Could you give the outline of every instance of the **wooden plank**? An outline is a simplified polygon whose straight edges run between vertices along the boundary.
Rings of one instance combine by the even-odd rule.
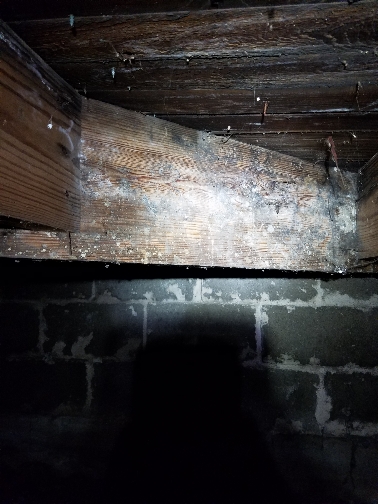
[[[0,254],[9,257],[49,258],[157,264],[213,266],[268,269],[280,269],[342,272],[355,264],[355,175],[330,169],[329,173],[293,157],[285,156],[261,148],[222,138],[92,100],[83,100],[81,165],[83,197],[81,231],[71,233],[59,233],[48,231],[4,230],[0,234]]]
[[[59,231],[59,230],[43,225],[17,219],[3,216],[0,216],[0,229],[4,230],[7,229],[13,230],[16,229],[31,230],[36,231],[40,230],[41,231]]]
[[[291,87],[290,82],[285,86],[269,88],[245,89],[205,89],[183,90],[132,90],[104,90],[87,92],[86,97],[114,104],[132,110],[161,115],[188,114],[196,114],[217,115],[232,114],[236,111],[240,114],[256,114],[261,113],[263,101],[269,101],[269,113],[276,114],[323,113],[333,113],[374,112],[378,111],[378,87],[376,83],[376,71],[367,81],[362,83],[362,87],[357,96],[356,89],[357,83],[355,78],[343,84],[340,78],[335,78],[333,82],[323,86],[317,84],[316,79],[301,88]]]
[[[358,181],[358,194],[359,198],[357,208],[357,222],[358,244],[358,254],[359,258],[369,261],[377,261],[378,257],[378,154],[375,154],[373,158],[360,170]]]
[[[71,233],[73,254],[80,259],[211,266],[333,271],[345,268],[352,257],[349,245],[354,219],[349,220],[349,227],[339,225],[337,214],[346,221],[353,215],[355,202],[353,174],[344,174],[344,181],[332,185],[325,172],[308,163],[256,147],[221,138],[91,100],[83,102],[82,131],[82,177],[83,197],[81,233]],[[333,214],[336,190],[338,210]]]
[[[212,8],[218,9],[227,8],[240,8],[258,6],[271,6],[271,0],[158,0],[124,0],[121,2],[118,0],[97,0],[94,2],[91,0],[82,0],[78,3],[77,0],[59,0],[59,2],[30,2],[30,0],[4,0],[1,5],[3,19],[7,21],[14,20],[39,19],[47,19],[61,17],[67,17],[71,14],[78,16],[128,14],[186,10],[200,10]],[[274,4],[289,4],[330,2],[333,0],[279,0]]]
[[[17,22],[11,24],[14,30],[48,62],[84,62],[90,60],[103,61],[116,54],[128,56],[156,58],[176,56],[182,58],[194,56],[223,56],[246,55],[257,56],[256,52],[278,54],[285,48],[294,46],[305,50],[315,45],[332,46],[336,44],[373,42],[378,36],[372,19],[377,8],[375,0],[365,0],[349,5],[345,3],[298,5],[236,9],[217,9],[193,12],[189,11],[118,16],[76,17],[73,31],[67,16],[63,19]]]
[[[337,153],[339,167],[346,170],[357,171],[376,153],[378,138],[378,117],[377,113],[287,114],[272,114],[268,112],[262,123],[262,114],[204,115],[171,115],[159,116],[163,119],[169,120],[185,126],[208,131],[226,138],[230,137],[235,140],[252,144],[297,157],[304,160],[324,166],[324,162],[328,157],[328,148],[325,142],[329,135],[333,136]]]
[[[204,89],[209,88],[220,89],[224,88],[253,89],[286,85],[289,81],[292,87],[300,87],[314,81],[320,85],[330,84],[335,85],[335,78],[343,79],[347,76],[354,82],[366,80],[368,73],[378,69],[378,63],[376,53],[370,44],[357,42],[352,46],[346,43],[330,47],[324,44],[312,46],[304,51],[300,48],[286,48],[278,53],[268,53],[246,56],[242,54],[234,57],[197,57],[185,58],[169,57],[150,59],[144,57],[134,58],[124,62],[114,52],[109,54],[106,60],[96,61],[91,54],[85,62],[68,62],[60,63],[52,59],[51,63],[56,72],[61,75],[76,89],[89,92],[107,89],[112,90],[132,88],[133,90],[174,89]]]
[[[275,114],[271,113],[269,107],[262,123],[263,103],[258,114],[200,115],[193,114],[177,115],[156,115],[162,119],[172,121],[187,127],[209,131],[215,134],[232,134],[236,135],[280,133],[321,133],[326,134],[350,132],[350,137],[355,138],[352,134],[363,133],[373,133],[378,131],[378,113],[373,112],[365,113],[356,112],[352,113],[327,113]]]
[[[378,131],[368,132],[335,132],[329,131],[329,133],[321,132],[323,133],[266,133],[250,135],[243,134],[231,136],[233,139],[273,150],[284,154],[293,155],[301,159],[306,160],[320,167],[324,167],[326,161],[329,157],[329,149],[326,144],[326,140],[331,134],[335,144],[338,161],[338,166],[342,169],[350,171],[358,171],[374,154],[377,148],[378,138]]]
[[[0,256],[18,259],[24,258],[43,259],[76,259],[69,254],[71,250],[69,233],[61,232],[22,230],[18,230],[0,229]]]
[[[12,32],[5,24],[0,22],[0,48],[1,52],[0,69],[0,214],[66,230],[78,229],[80,218],[80,186],[78,166],[78,157],[80,137],[80,115],[81,101],[79,95],[57,75]]]

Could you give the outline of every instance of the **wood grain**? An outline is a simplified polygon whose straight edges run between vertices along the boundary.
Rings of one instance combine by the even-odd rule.
[[[340,229],[335,233],[335,224],[330,217],[330,201],[334,193],[325,171],[297,159],[231,140],[226,142],[221,138],[91,100],[83,102],[82,131],[82,175],[83,197],[81,233],[71,233],[73,254],[82,259],[189,265],[334,271],[349,260],[349,250],[339,251]],[[341,199],[345,195],[345,206],[355,204],[347,198],[353,193],[353,176],[346,175],[347,187],[339,190]]]
[[[24,230],[16,229],[18,230],[0,229],[0,256],[18,259],[24,258],[43,259],[76,259],[70,255],[70,245],[69,234],[64,232],[60,232]]]
[[[213,9],[221,9],[240,8],[258,6],[272,6],[272,0],[150,0],[95,0],[82,0],[78,3],[77,0],[59,0],[59,2],[30,2],[30,0],[2,0],[1,10],[4,21],[34,19],[47,19],[61,17],[68,17],[71,13],[76,16],[130,14],[172,11]],[[332,0],[280,0],[273,3],[276,4],[296,4],[328,2]]]
[[[261,113],[263,101],[269,101],[269,113],[277,114],[322,113],[332,113],[374,112],[378,111],[378,87],[372,76],[364,83],[357,102],[356,97],[356,82],[355,78],[344,84],[336,75],[333,83],[322,86],[313,81],[309,80],[307,85],[300,88],[291,87],[289,80],[286,86],[269,88],[245,89],[211,89],[177,90],[132,90],[106,90],[87,92],[87,97],[117,105],[129,109],[149,113],[164,115],[187,114],[234,114],[235,110],[240,114]]]
[[[357,82],[367,77],[369,71],[378,69],[377,57],[371,44],[367,43],[357,43],[352,46],[348,44],[340,44],[330,47],[324,44],[304,49],[293,47],[277,52],[273,50],[248,56],[242,54],[232,57],[214,56],[204,57],[161,57],[157,58],[135,57],[129,61],[124,62],[113,52],[95,65],[92,55],[88,55],[88,60],[81,62],[59,62],[52,59],[51,63],[58,74],[64,75],[69,83],[77,89],[83,90],[85,85],[86,91],[126,89],[130,87],[134,90],[175,89],[204,89],[208,88],[221,89],[235,88],[240,89],[254,89],[286,85],[289,81],[292,86],[299,87],[313,81],[319,84],[335,84],[335,77],[343,79],[348,76]]]
[[[270,133],[258,135],[236,135],[232,137],[239,141],[270,149],[281,153],[291,155],[294,150],[298,158],[308,161],[321,167],[324,167],[329,156],[326,143],[326,139],[329,135],[324,132],[320,133],[305,133]],[[355,172],[359,170],[376,151],[378,142],[378,131],[366,132],[351,131],[337,132],[333,132],[329,129],[329,134],[333,137],[335,144],[338,161],[338,166],[342,169]]]
[[[360,171],[358,180],[359,198],[357,208],[357,228],[359,244],[358,243],[359,259],[372,259],[376,260],[378,256],[378,165],[378,152]]]
[[[159,116],[182,125],[211,132],[224,137],[266,148],[292,156],[295,151],[296,157],[316,164],[323,168],[329,156],[325,140],[329,135],[333,135],[338,159],[338,164],[341,169],[355,172],[362,168],[366,163],[376,152],[378,143],[378,117],[376,113],[371,113],[295,114],[270,114],[269,110],[262,123],[262,114],[229,115],[171,115]]]
[[[252,114],[208,115],[187,114],[181,115],[156,115],[162,119],[172,121],[191,128],[209,131],[215,134],[221,134],[230,133],[235,135],[280,133],[304,133],[319,134],[336,133],[347,135],[348,130],[350,138],[354,138],[352,133],[357,132],[366,133],[377,133],[378,113],[374,112],[368,113],[343,113],[313,114],[309,113],[293,114],[276,114],[270,113],[269,106],[263,122],[262,117],[263,104],[260,104],[260,113]]]
[[[357,137],[364,137],[360,148],[340,158],[343,167],[352,170],[360,168],[375,151],[376,137],[361,133],[378,131],[378,121],[368,121],[367,116],[378,111],[378,67],[377,48],[378,34],[374,24],[378,4],[373,0],[354,2],[315,2],[311,5],[284,0],[273,6],[263,0],[256,2],[233,0],[215,2],[219,8],[210,9],[212,3],[199,0],[173,3],[169,0],[139,4],[132,0],[122,4],[111,0],[106,4],[71,6],[76,21],[74,29],[69,25],[67,1],[59,6],[48,5],[52,17],[56,17],[60,7],[65,19],[47,19],[16,22],[11,25],[69,83],[87,97],[103,101],[129,109],[157,115],[197,129],[222,130],[223,126],[199,126],[178,120],[175,116],[205,115],[222,116],[229,126],[236,115],[261,115],[263,103],[269,101],[268,114],[273,115],[302,115],[302,132],[318,132],[320,120],[323,124],[331,119],[334,125],[340,115],[353,115],[360,126],[345,122],[344,133],[357,130]],[[278,151],[311,161],[316,150],[297,137],[293,137],[293,142]],[[275,139],[265,137],[266,131],[260,127],[261,144],[275,150]],[[330,131],[339,130],[340,126],[329,126]]]
[[[312,164],[257,147],[222,138],[92,100],[83,100],[81,165],[83,197],[81,231],[67,234],[48,231],[3,230],[0,236],[0,254],[9,257],[52,258],[154,264],[187,265],[345,272],[347,268],[355,266],[355,175],[332,170],[328,173]]]
[[[377,6],[375,0],[365,0],[351,5],[344,3],[299,5],[237,9],[175,12],[119,16],[76,17],[75,22],[75,32],[71,29],[68,18],[36,21],[14,22],[11,27],[48,62],[82,62],[106,60],[117,53],[138,57],[160,58],[174,55],[178,57],[201,56],[207,57],[213,54],[217,56],[249,55],[256,56],[256,50],[265,53],[272,50],[275,55],[287,47],[310,48],[316,45],[351,44],[378,40],[378,35],[372,22]]]
[[[0,47],[1,51],[0,72],[0,214],[61,229],[70,230],[78,229],[80,220],[80,187],[78,167],[78,153],[80,137],[80,99],[75,91],[59,77],[13,33],[4,23],[0,23]]]

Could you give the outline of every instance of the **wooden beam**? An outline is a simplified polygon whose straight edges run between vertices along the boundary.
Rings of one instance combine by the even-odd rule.
[[[97,0],[94,2],[91,0],[61,0],[58,2],[30,2],[30,0],[3,0],[2,5],[2,15],[5,20],[46,19],[61,17],[68,17],[71,13],[76,16],[129,14],[189,10],[200,10],[212,8],[217,9],[243,8],[247,6],[267,6],[271,7],[271,0],[192,0],[188,2],[188,0],[124,0],[121,2],[118,0]],[[279,4],[318,3],[332,0],[280,0]]]
[[[234,114],[236,110],[238,114],[248,114],[261,112],[264,101],[269,101],[269,112],[275,114],[290,114],[311,113],[316,114],[370,112],[378,112],[378,87],[374,79],[378,78],[378,72],[373,71],[363,83],[356,101],[357,75],[343,79],[335,74],[334,79],[326,84],[318,84],[315,78],[311,81],[310,75],[306,84],[301,87],[291,85],[289,78],[286,85],[279,87],[248,89],[224,89],[162,90],[133,90],[133,88],[121,90],[104,90],[87,92],[86,96],[97,100],[104,101],[132,110],[163,115],[186,114]]]
[[[377,151],[378,129],[378,113],[371,113],[293,114],[271,114],[269,111],[262,122],[262,114],[228,115],[166,115],[158,117],[197,129],[209,131],[215,134],[227,137],[231,135],[234,140],[252,144],[296,157],[313,163],[320,167],[324,167],[329,155],[326,139],[332,134],[337,154],[339,168],[350,171],[358,172]]]
[[[78,165],[78,157],[80,137],[80,118],[81,100],[78,94],[56,74],[12,32],[6,24],[0,22],[0,165],[0,214],[65,230],[77,230],[80,222],[80,183]]]
[[[316,166],[322,168],[326,165],[326,161],[329,157],[326,140],[331,134],[335,144],[339,168],[345,170],[357,172],[376,151],[378,133],[374,131],[372,132],[345,131],[341,133],[334,133],[330,129],[327,134],[323,133],[274,133],[247,135],[236,135],[231,137],[241,142],[244,142],[273,150],[284,154],[291,155],[295,152],[296,156],[301,159],[306,160]]]
[[[299,160],[225,138],[221,138],[91,100],[83,103],[81,159],[83,198],[81,231],[69,234],[16,230],[3,232],[0,242],[1,255],[12,257],[54,258],[138,263],[327,271],[344,271],[353,260],[354,175],[345,173],[343,179],[333,175],[330,181],[325,172]]]
[[[17,259],[25,258],[42,259],[76,259],[71,256],[70,239],[69,233],[61,232],[44,231],[0,229],[0,255],[3,257],[9,257]]]
[[[200,10],[207,6],[199,1],[190,2],[185,11],[178,12],[186,5],[163,0],[159,3],[138,4],[131,0],[127,4],[96,6],[101,9],[101,17],[81,4],[83,17],[75,10],[74,28],[70,26],[68,11],[63,19],[15,22],[12,26],[34,48],[76,89],[86,96],[129,109],[162,116],[183,125],[214,131],[213,127],[192,124],[176,117],[193,115],[220,116],[232,127],[226,116],[260,115],[265,102],[269,101],[269,115],[277,117],[276,127],[284,126],[279,116],[303,116],[293,127],[312,134],[303,143],[295,130],[290,138],[276,140],[269,132],[268,121],[256,133],[262,139],[244,136],[239,139],[315,162],[319,160],[322,141],[315,143],[319,126],[329,134],[339,130],[345,118],[343,143],[351,130],[360,140],[359,144],[345,145],[345,156],[340,157],[340,166],[350,170],[358,170],[375,152],[377,121],[369,120],[368,115],[378,113],[378,60],[376,54],[377,33],[371,21],[377,6],[374,0],[335,3],[315,2],[311,5],[289,5],[283,0],[279,6],[264,5],[264,1],[255,3],[253,8],[245,8],[249,2],[219,1],[218,9]],[[357,118],[355,124],[345,116]],[[162,12],[171,8],[172,12]]]
[[[88,61],[59,62],[59,53],[49,55],[51,63],[58,74],[63,75],[74,88],[89,92],[103,90],[113,91],[130,87],[134,90],[159,90],[226,89],[234,88],[241,89],[255,89],[258,93],[265,89],[289,84],[299,88],[315,81],[320,85],[333,84],[337,73],[337,78],[342,80],[348,77],[356,82],[365,80],[371,71],[378,68],[377,57],[370,43],[340,44],[331,46],[321,43],[308,48],[305,52],[300,48],[288,47],[283,51],[275,51],[273,47],[268,51],[258,51],[254,54],[248,55],[241,53],[231,57],[217,56],[215,52],[211,55],[186,58],[177,56],[157,57],[152,58],[140,56],[125,62],[111,52],[106,59],[100,61],[95,59],[93,54],[88,54]]]
[[[333,133],[346,134],[349,130],[349,138],[354,139],[353,133],[357,132],[366,133],[375,133],[377,139],[378,131],[378,112],[362,113],[358,112],[350,113],[341,113],[315,114],[311,113],[285,114],[273,114],[268,106],[267,113],[262,122],[262,113],[264,106],[262,102],[259,113],[254,114],[206,115],[189,114],[177,115],[156,115],[161,119],[172,121],[191,128],[209,131],[215,134],[225,134],[225,132],[237,135],[260,133],[270,134],[293,133],[307,133],[324,135]]]
[[[373,158],[360,170],[358,180],[358,191],[357,220],[358,246],[358,258],[366,260],[376,262],[378,258],[378,154],[375,154]]]
[[[181,58],[219,56],[256,56],[269,53],[277,57],[288,48],[295,47],[305,52],[318,45],[332,49],[335,44],[370,43],[378,38],[372,18],[376,9],[376,0],[364,0],[350,5],[343,3],[292,5],[238,9],[217,9],[193,12],[189,11],[128,15],[84,17],[75,18],[74,27],[70,25],[69,18],[11,23],[16,32],[48,62],[74,62],[103,61],[116,58],[126,59],[131,56],[150,59],[172,57]]]
[[[355,205],[354,174],[330,171],[330,175],[309,163],[227,138],[222,138],[92,100],[84,100],[82,110],[82,215],[80,232],[50,236],[55,241],[50,253],[54,256],[65,246],[62,258],[139,263],[328,271],[343,271],[354,259]],[[44,243],[43,250],[35,242],[31,250],[28,232],[13,230],[0,241],[0,253],[9,257],[38,257],[49,254],[46,232],[41,232],[40,244]],[[21,250],[8,245],[10,240],[29,241]]]

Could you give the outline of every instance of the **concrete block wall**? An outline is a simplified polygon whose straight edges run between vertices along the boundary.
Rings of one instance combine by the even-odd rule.
[[[131,417],[134,366],[137,353],[146,346],[181,342],[191,347],[201,344],[201,340],[220,342],[237,349],[242,378],[240,400],[242,411],[264,438],[275,461],[292,488],[308,503],[341,502],[377,503],[378,497],[378,280],[374,278],[333,278],[326,279],[267,276],[256,278],[163,278],[114,280],[101,274],[101,278],[22,280],[4,282],[1,293],[0,314],[1,341],[0,396],[3,464],[12,481],[21,463],[30,480],[46,473],[63,494],[68,491],[66,482],[78,478],[81,488],[101,479],[110,449],[120,429]],[[37,494],[42,503],[45,495]]]

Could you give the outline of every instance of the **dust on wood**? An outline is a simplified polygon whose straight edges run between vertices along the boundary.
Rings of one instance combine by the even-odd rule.
[[[330,216],[330,201],[335,195],[326,173],[309,163],[260,148],[221,138],[91,100],[83,102],[81,167],[83,195],[81,233],[71,233],[73,255],[85,260],[107,260],[144,263],[334,271],[344,266],[349,259],[349,251],[340,252],[335,231],[337,220]],[[345,195],[345,208],[352,204],[348,195],[352,193],[353,178],[350,174],[347,188],[338,192]]]

